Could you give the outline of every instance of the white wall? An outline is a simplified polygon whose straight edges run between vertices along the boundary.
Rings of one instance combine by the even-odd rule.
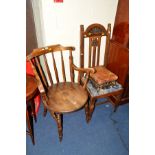
[[[98,23],[103,24],[106,28],[108,23],[111,23],[113,29],[118,0],[66,0],[62,3],[54,3],[54,0],[38,0],[40,4],[40,10],[42,29],[43,38],[44,46],[54,44],[71,45],[76,47],[76,50],[73,55],[74,57],[74,61],[76,65],[79,65],[79,52],[80,32],[80,24],[82,24],[86,27],[90,24],[94,23]]]
[[[43,16],[42,11],[42,5],[41,0],[36,0],[38,1],[34,0],[31,0],[32,3],[33,13],[35,24],[36,33],[38,46],[41,47],[45,45],[44,40],[45,40],[44,37],[46,35],[42,34],[44,33],[43,21],[42,14]]]

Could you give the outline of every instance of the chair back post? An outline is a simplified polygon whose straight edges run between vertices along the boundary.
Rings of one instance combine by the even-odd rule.
[[[73,65],[73,61],[72,50],[70,50],[69,52],[69,56],[70,70],[70,76],[71,82],[74,82],[74,70],[72,66]]]
[[[84,25],[80,25],[80,67],[83,68],[84,68]]]
[[[105,49],[104,60],[104,66],[107,67],[109,55],[110,42],[111,30],[111,24],[108,24],[107,28],[106,41]]]

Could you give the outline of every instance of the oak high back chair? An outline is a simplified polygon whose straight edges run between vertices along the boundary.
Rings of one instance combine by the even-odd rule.
[[[113,103],[115,107],[114,111],[118,105],[123,90],[120,84],[117,83],[118,76],[108,69],[107,67],[109,56],[110,37],[111,31],[111,24],[108,24],[107,29],[102,25],[100,24],[97,23],[89,25],[85,30],[83,25],[80,26],[80,68],[85,67],[86,63],[85,61],[88,60],[88,67],[92,67],[96,70],[95,74],[90,74],[90,78],[87,89],[89,93],[90,98],[89,111],[89,120],[91,119],[93,111],[94,111],[95,103],[96,99],[101,98],[109,98],[109,96],[114,96],[115,99]],[[104,47],[100,47],[104,45],[105,46],[105,50],[104,52]],[[82,81],[84,81],[84,78],[82,78]],[[88,47],[87,49],[85,48]]]
[[[63,113],[72,112],[77,110],[85,106],[86,118],[87,120],[88,118],[88,105],[87,101],[88,95],[86,90],[85,90],[88,80],[90,72],[94,73],[94,69],[85,69],[76,67],[73,63],[73,59],[72,52],[76,49],[73,47],[64,47],[60,45],[53,45],[47,47],[33,50],[33,52],[29,55],[27,57],[31,64],[37,80],[38,82],[38,87],[42,97],[43,103],[45,107],[50,113],[51,115],[55,120],[57,124],[59,136],[59,139],[61,142],[63,133],[62,135],[63,124],[62,126]],[[74,72],[75,70],[79,72],[85,72],[87,76],[87,80],[83,86],[80,85],[80,77],[77,84],[74,79]],[[61,64],[61,74],[57,72],[59,72],[57,64],[58,59],[56,59],[56,55],[60,56],[61,61],[59,65]],[[70,81],[67,80],[67,77],[66,68],[69,67]],[[51,58],[51,62],[48,62],[47,55],[52,57]],[[68,59],[64,59],[64,54],[65,54],[68,53]],[[66,67],[65,65],[65,61],[69,61],[68,65]],[[42,61],[45,62],[41,64],[40,58],[42,55]],[[52,69],[54,72],[54,74],[52,74]],[[55,81],[54,83],[54,79],[55,77]],[[62,79],[62,81],[59,80]]]

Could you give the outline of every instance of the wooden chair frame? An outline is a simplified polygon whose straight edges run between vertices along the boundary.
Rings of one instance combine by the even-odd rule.
[[[88,38],[89,40],[88,60],[88,67],[92,67],[99,66],[99,59],[101,54],[102,54],[100,50],[101,42],[102,42],[101,39],[104,35],[106,37],[106,41],[104,58],[103,63],[104,61],[104,66],[107,67],[109,58],[110,37],[111,33],[111,24],[108,24],[107,29],[102,25],[97,23],[96,23],[89,25],[84,31],[84,25],[80,25],[80,67],[83,68],[84,66],[84,53],[87,51],[84,51],[84,47],[85,41],[84,43],[85,38]],[[116,109],[118,106],[123,92],[123,88],[119,90],[114,92],[109,93],[96,96],[92,96],[89,90],[88,89],[90,99],[89,106],[89,116],[88,121],[90,121],[92,117],[93,112],[95,107],[95,103],[97,99],[102,98],[106,98],[112,102],[114,106],[114,111],[116,111]],[[97,55],[97,59],[96,57]]]
[[[96,71],[92,68],[79,68],[73,64],[73,60],[72,51],[76,50],[75,49],[74,47],[66,47],[62,46],[60,44],[49,46],[43,48],[35,49],[31,54],[27,56],[27,58],[30,62],[36,78],[38,83],[38,88],[42,97],[42,99],[44,106],[44,115],[46,115],[47,110],[49,111],[51,115],[55,120],[57,124],[59,136],[59,139],[61,142],[63,134],[62,135],[63,126],[62,128],[63,117],[63,113],[68,112],[72,112],[70,111],[55,111],[55,109],[51,109],[50,104],[50,100],[48,96],[48,92],[49,88],[53,85],[54,85],[52,77],[50,73],[50,71],[45,54],[50,53],[52,54],[53,63],[55,74],[57,84],[59,85],[60,81],[59,83],[58,71],[57,69],[55,60],[54,55],[55,52],[60,52],[61,56],[62,69],[63,83],[67,82],[66,81],[65,69],[63,56],[63,52],[68,51],[69,51],[69,55],[70,71],[70,75],[71,83],[75,83],[74,76],[74,71],[78,71],[79,72],[78,77],[78,83],[80,86],[80,73],[86,73],[86,81],[84,85],[83,84],[83,88],[85,91],[89,77],[90,73],[94,73]],[[51,86],[49,85],[47,81],[47,78],[44,73],[39,59],[40,56],[43,56],[43,59],[45,63],[45,67],[47,74],[49,80],[51,84]],[[86,116],[86,120],[88,121],[89,114],[88,107],[88,102],[84,103]],[[77,109],[72,109],[72,111],[79,110]]]

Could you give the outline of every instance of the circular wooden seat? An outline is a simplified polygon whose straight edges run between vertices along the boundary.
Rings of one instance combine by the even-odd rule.
[[[53,86],[49,88],[48,93],[49,100],[48,107],[51,110],[55,112],[63,113],[64,112],[71,112],[79,109],[84,106],[88,98],[88,96],[87,91],[86,91],[77,83],[66,82],[64,83],[54,84]]]

